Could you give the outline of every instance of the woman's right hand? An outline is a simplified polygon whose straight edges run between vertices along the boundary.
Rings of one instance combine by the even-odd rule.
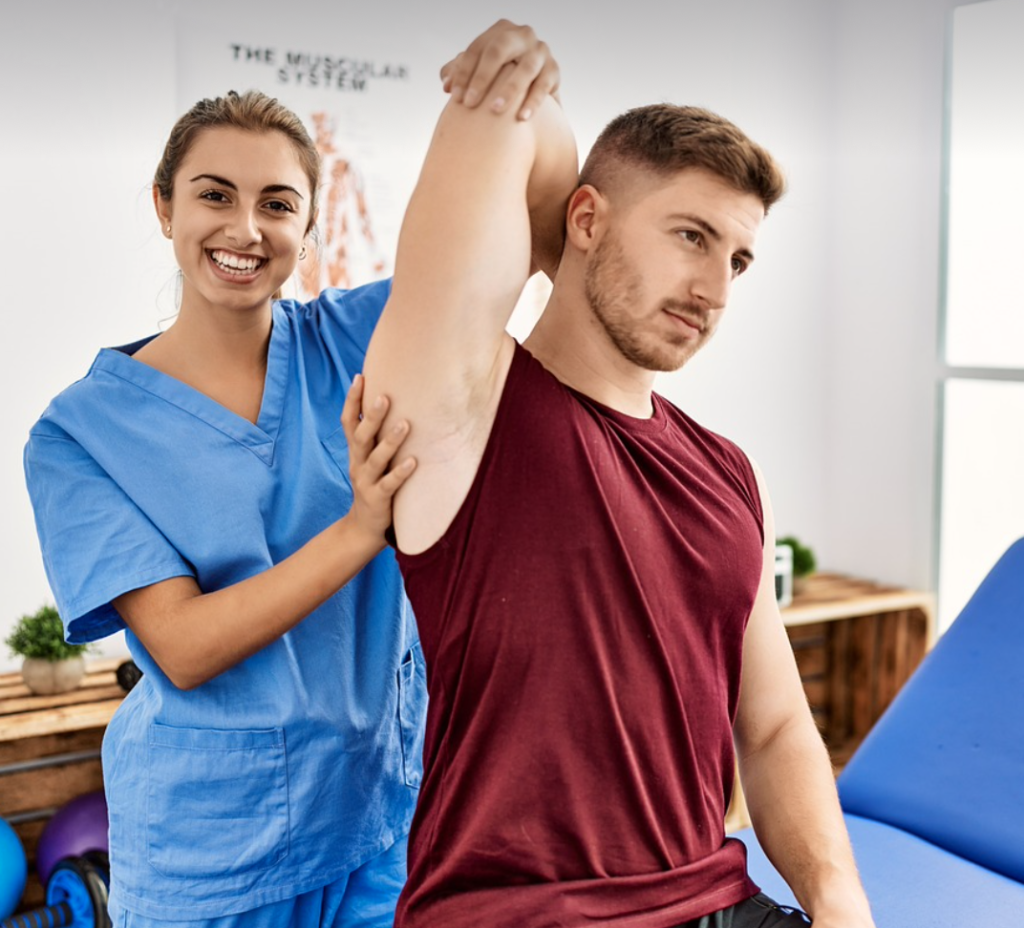
[[[518,118],[526,120],[535,112],[547,95],[557,96],[560,79],[559,67],[546,43],[541,41],[530,26],[516,24],[501,18],[473,40],[467,48],[442,67],[441,74],[445,90],[451,94],[454,101],[472,107],[487,99],[495,112],[502,112],[509,104],[516,105]]]
[[[349,516],[362,530],[384,543],[385,533],[392,523],[392,498],[416,468],[416,460],[410,456],[396,462],[398,453],[409,432],[409,423],[403,420],[391,425],[381,435],[381,429],[389,407],[388,397],[381,396],[364,409],[364,377],[357,373],[347,394],[341,417],[349,448],[349,470],[354,499]]]

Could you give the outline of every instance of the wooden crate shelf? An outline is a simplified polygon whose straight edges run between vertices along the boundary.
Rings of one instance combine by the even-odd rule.
[[[884,585],[836,573],[820,573],[807,578],[806,585],[782,611],[809,702],[837,769],[841,768],[901,689],[935,641],[934,596],[929,593]]]
[[[885,585],[839,573],[820,572],[808,578],[782,613],[810,708],[838,773],[936,641],[935,601],[932,593]],[[741,789],[737,789],[726,823],[730,831],[750,825]]]
[[[115,676],[122,658],[87,661],[87,673],[81,684],[72,692],[50,696],[34,696],[24,685],[18,672],[0,675],[0,816],[8,821],[21,838],[29,863],[29,878],[21,909],[42,906],[45,894],[34,872],[35,848],[47,821],[58,808],[80,794],[102,789],[101,744],[106,726],[125,695]]]

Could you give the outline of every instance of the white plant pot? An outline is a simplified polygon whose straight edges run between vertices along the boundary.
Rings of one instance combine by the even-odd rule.
[[[70,691],[76,688],[84,677],[85,671],[84,658],[80,655],[57,661],[48,661],[43,659],[25,658],[22,665],[22,679],[29,690],[38,695],[51,695]]]

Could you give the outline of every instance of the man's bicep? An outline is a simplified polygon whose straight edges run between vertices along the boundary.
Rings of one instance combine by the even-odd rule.
[[[395,499],[395,532],[402,551],[421,550],[443,533],[467,493],[482,452],[512,354],[505,328],[530,271],[530,226],[526,193],[536,145],[533,126],[506,115],[449,103],[440,119],[402,226],[391,293],[369,347],[365,366],[367,403],[384,394],[391,404],[388,420],[408,419],[412,429],[403,449],[417,458],[417,470]]]
[[[450,102],[441,114],[401,228],[391,294],[368,352],[365,369],[368,399],[385,392],[392,400],[394,415],[409,417],[436,410],[439,403],[461,415],[462,409],[479,409],[478,392],[488,393],[502,357],[506,325],[520,297],[531,268],[531,200],[542,200],[545,207],[532,206],[534,220],[541,212],[564,213],[564,203],[575,180],[575,144],[559,105],[549,98],[528,121],[517,120],[512,112],[496,114],[487,107],[469,108]]]
[[[748,621],[744,639],[740,698],[735,729],[737,745],[741,752],[756,750],[793,718],[794,713],[802,713],[806,708],[806,699],[775,593],[775,527],[772,507],[764,478],[755,462],[751,461],[757,481],[763,515],[764,538],[761,576],[754,604]]]
[[[486,376],[500,348],[502,334],[530,270],[530,227],[525,196],[533,143],[529,130],[513,118],[450,103],[442,113],[402,224],[391,294],[369,349],[366,366],[369,395],[382,391],[390,395],[397,411],[431,403],[435,395],[475,389],[475,379]]]

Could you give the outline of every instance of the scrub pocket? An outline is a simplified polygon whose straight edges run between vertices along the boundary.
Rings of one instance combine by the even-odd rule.
[[[406,785],[418,789],[422,781],[422,755],[424,742],[427,701],[425,662],[419,641],[406,654],[398,671],[399,709],[405,781]]]
[[[281,861],[289,851],[288,784],[284,732],[280,729],[248,730],[187,729],[152,724],[148,747],[148,859],[153,868],[167,877],[199,878],[250,873],[268,869]]]

